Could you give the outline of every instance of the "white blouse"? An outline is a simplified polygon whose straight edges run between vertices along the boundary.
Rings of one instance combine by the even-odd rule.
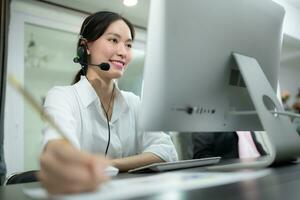
[[[68,139],[74,145],[80,149],[86,151],[93,153],[103,153],[104,155],[108,140],[108,131],[106,118],[102,110],[100,101],[94,89],[85,76],[82,76],[80,81],[73,85],[53,88],[48,92],[44,106],[45,111],[50,115],[65,134]],[[169,136],[162,132],[142,132],[138,126],[138,116],[140,104],[139,97],[130,92],[122,91],[116,88],[116,96],[113,108],[112,118],[109,123],[111,135],[110,143],[107,155],[111,158],[121,158],[139,154],[145,152],[149,152],[153,153],[166,161],[174,161],[178,160],[177,153]],[[46,125],[43,131],[43,142],[44,146],[50,140],[60,138],[54,129]]]

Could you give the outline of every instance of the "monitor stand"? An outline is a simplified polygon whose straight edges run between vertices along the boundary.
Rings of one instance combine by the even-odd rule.
[[[274,158],[274,162],[280,162],[290,160],[300,155],[300,137],[290,120],[289,116],[282,116],[270,111],[284,112],[283,107],[279,101],[274,91],[263,72],[259,64],[255,58],[249,57],[235,53],[233,55],[236,61],[242,75],[258,116],[264,129],[267,133],[271,142],[273,150]]]
[[[288,116],[282,116],[275,113],[285,112],[275,93],[256,59],[251,57],[246,56],[236,53],[232,54],[241,73],[256,111],[255,112],[243,111],[237,112],[241,114],[257,114],[263,127],[269,138],[271,145],[271,151],[270,155],[255,159],[248,159],[226,165],[209,167],[209,169],[224,170],[240,169],[241,168],[260,168],[269,166],[273,164],[285,162],[293,160],[300,156],[300,137]]]

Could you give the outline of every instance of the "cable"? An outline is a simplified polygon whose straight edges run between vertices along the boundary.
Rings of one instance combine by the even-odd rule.
[[[108,131],[108,140],[105,152],[105,158],[107,155],[110,144],[111,133],[110,132],[110,127],[108,114],[111,107],[111,103],[112,101],[115,88],[115,84],[114,83],[112,93],[109,101],[108,108],[106,111],[103,104],[100,100],[100,102],[102,107],[105,114],[107,123]]]
[[[285,112],[277,111],[270,111],[272,114],[277,115],[281,115],[290,117],[299,118],[300,118],[300,115],[292,112],[283,111]],[[251,110],[249,111],[230,111],[229,113],[233,115],[254,115],[258,113],[254,110],[253,111]]]
[[[297,118],[300,118],[300,115],[295,113],[289,112],[283,112],[275,111],[271,111],[272,114],[276,114],[286,116]]]
[[[111,135],[110,131],[110,127],[108,115],[106,111],[104,110],[106,117],[108,129],[108,140],[105,152],[105,158],[107,156],[108,150],[110,143],[110,135]]]

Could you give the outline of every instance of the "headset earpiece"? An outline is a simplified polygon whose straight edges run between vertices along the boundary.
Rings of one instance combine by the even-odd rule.
[[[86,49],[84,45],[80,45],[77,50],[77,55],[80,59],[81,61],[85,55],[86,57]]]
[[[82,38],[80,38],[80,44],[77,49],[77,56],[72,60],[76,63],[80,63],[83,67],[87,67],[87,52],[86,39]]]
[[[100,69],[104,71],[108,71],[110,68],[110,67],[109,63],[104,62],[99,64],[95,64],[91,63],[88,64],[88,50],[87,45],[88,41],[84,38],[81,36],[79,40],[79,45],[77,49],[77,55],[73,60],[74,63],[78,63],[82,66],[83,74],[86,75],[86,73],[88,65],[96,66],[100,68]]]

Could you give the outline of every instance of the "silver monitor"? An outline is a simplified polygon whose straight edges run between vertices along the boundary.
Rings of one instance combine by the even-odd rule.
[[[256,58],[273,89],[277,90],[279,62],[282,40],[282,26],[284,15],[284,9],[270,0],[228,0],[224,1],[216,0],[151,0],[148,30],[148,34],[144,75],[144,82],[142,98],[142,120],[144,129],[154,131],[206,131],[263,130],[257,115],[232,115],[230,111],[243,110],[254,110],[253,104],[241,75],[231,53],[235,52]]]
[[[272,163],[291,160],[300,155],[300,138],[283,109],[276,95],[278,80],[279,61],[282,41],[282,27],[285,10],[271,0],[228,0],[224,1],[216,0],[151,0],[146,57],[144,75],[144,86],[142,96],[142,110],[141,119],[143,127],[149,131],[207,132],[246,130],[263,130],[267,132],[271,143],[270,156],[254,166],[266,166]]]

